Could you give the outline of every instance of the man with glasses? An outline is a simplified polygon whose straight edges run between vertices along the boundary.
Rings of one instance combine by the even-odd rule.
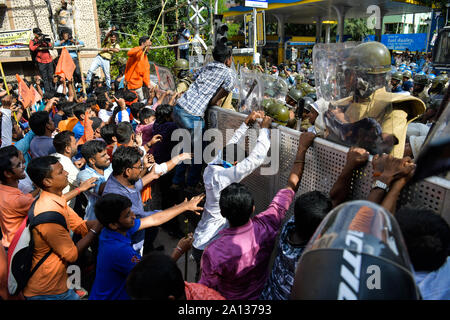
[[[18,187],[20,180],[25,178],[25,162],[23,154],[14,146],[8,146],[0,149],[0,213],[0,227],[3,233],[2,244],[7,250],[16,232],[20,226],[23,220],[26,216],[31,205],[39,191],[37,188],[33,193],[24,194]]]
[[[143,151],[136,147],[120,146],[114,153],[112,159],[112,167],[113,171],[108,179],[104,188],[103,194],[114,193],[123,195],[130,199],[132,203],[131,209],[137,218],[143,218],[152,214],[156,213],[156,211],[145,211],[141,195],[142,189],[153,180],[157,179],[162,175],[171,170],[180,162],[191,158],[190,154],[185,153],[178,155],[169,161],[158,165],[153,162],[150,155],[148,153],[142,161]],[[153,250],[153,242],[157,235],[158,230],[157,227],[152,227],[135,233],[132,238],[133,249],[139,252],[143,247],[145,238],[146,242],[150,247],[145,252]]]

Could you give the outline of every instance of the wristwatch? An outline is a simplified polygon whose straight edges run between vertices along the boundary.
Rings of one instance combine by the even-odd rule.
[[[372,189],[377,188],[383,189],[386,192],[390,191],[389,190],[389,188],[387,184],[379,180],[376,180],[372,185]]]

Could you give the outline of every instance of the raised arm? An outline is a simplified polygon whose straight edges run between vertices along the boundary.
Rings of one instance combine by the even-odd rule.
[[[151,161],[152,155],[148,153],[144,158],[144,166],[147,170],[151,167],[150,172],[143,176],[142,179],[143,187],[149,183],[154,180],[159,178],[162,175],[172,170],[176,165],[182,161],[193,158],[190,153],[183,153],[176,156],[170,160],[164,163],[160,164],[154,164],[154,161]]]
[[[315,136],[312,132],[305,132],[301,133],[300,137],[298,150],[291,171],[286,188],[292,190],[296,193],[298,190],[301,180],[304,168],[305,162],[306,153],[308,149],[313,143]]]
[[[194,211],[198,215],[201,213],[197,212],[204,208],[197,206],[203,199],[205,195],[200,195],[192,198],[188,201],[186,198],[184,202],[167,209],[141,219],[141,224],[138,230],[140,230],[155,226],[158,226],[168,221],[182,213],[188,211]]]
[[[383,200],[381,204],[384,208],[388,210],[390,213],[395,214],[397,206],[397,202],[401,192],[407,184],[414,174],[415,164],[411,162],[407,162],[407,167],[411,170],[409,174],[393,182],[392,186],[386,196]]]
[[[221,171],[217,181],[221,185],[222,189],[234,182],[239,182],[253,172],[257,168],[262,165],[270,147],[270,133],[268,128],[271,126],[272,118],[267,116],[265,116],[262,123],[257,142],[248,157],[229,168],[227,168]],[[238,138],[239,134],[235,133],[235,137]],[[244,127],[244,123],[239,130]],[[235,141],[233,138],[229,141]],[[246,132],[242,130],[244,134]]]
[[[333,208],[345,201],[350,191],[351,181],[353,173],[353,170],[363,166],[367,161],[369,157],[369,152],[362,148],[352,147],[348,150],[347,156],[346,163],[340,175],[333,186],[330,192],[330,197],[332,202]]]
[[[408,156],[402,159],[396,158],[390,155],[384,154],[380,156],[378,155],[373,156],[372,163],[374,172],[373,181],[373,186],[367,200],[380,204],[392,185],[393,181],[405,176],[409,174],[413,168],[411,166],[411,160]]]

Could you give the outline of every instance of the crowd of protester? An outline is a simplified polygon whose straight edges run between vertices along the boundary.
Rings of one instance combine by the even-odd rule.
[[[296,198],[307,159],[306,154],[320,132],[316,122],[322,111],[317,101],[311,58],[304,58],[289,64],[267,68],[267,72],[285,80],[290,92],[285,102],[302,100],[304,107],[298,128],[302,132],[286,186],[277,193],[266,210],[256,213],[254,197],[242,181],[262,165],[271,146],[270,129],[275,118],[263,110],[249,112],[245,120],[211,162],[196,161],[191,153],[182,151],[174,157],[172,151],[176,144],[171,138],[176,129],[185,129],[192,139],[191,145],[202,144],[196,132],[205,128],[205,115],[209,106],[222,105],[235,87],[231,49],[219,42],[213,50],[213,61],[198,71],[185,91],[163,91],[150,78],[150,67],[145,54],[152,44],[148,37],[141,37],[138,46],[128,52],[128,61],[119,79],[110,81],[110,60],[119,49],[116,33],[110,32],[87,74],[88,95],[80,91],[81,76],[76,55],[69,52],[77,66],[71,80],[54,74],[54,64],[47,50],[38,50],[35,58],[40,75],[23,84],[39,93],[40,99],[25,100],[20,90],[11,86],[9,95],[1,93],[0,204],[0,225],[2,236],[0,250],[0,299],[57,300],[86,298],[94,300],[144,299],[231,300],[288,300],[293,289],[296,268],[310,238],[328,213],[349,199],[353,172],[368,163],[369,151],[361,147],[350,147],[345,166],[328,194],[318,191],[304,193]],[[450,228],[442,217],[429,210],[408,206],[397,209],[397,199],[414,172],[413,158],[417,155],[416,138],[425,136],[436,112],[429,112],[408,127],[404,156],[375,155],[371,163],[376,173],[372,180],[384,183],[385,188],[373,187],[367,199],[392,212],[399,223],[414,270],[414,279],[423,299],[450,299],[449,271]],[[19,296],[11,296],[7,289],[7,253],[16,233],[27,216],[35,217],[50,210],[64,216],[66,227],[53,223],[40,224],[32,230],[34,245],[32,267],[38,266]],[[185,282],[175,262],[190,249],[197,265],[195,282]],[[160,227],[179,240],[171,255],[166,257],[154,243]],[[392,68],[407,71],[428,73],[428,64],[395,55]],[[260,129],[256,144],[249,153],[239,152],[238,142],[257,121]],[[78,265],[82,271],[82,286],[72,289],[67,287],[69,265]],[[443,94],[449,80],[444,79],[438,90],[428,82],[420,92],[413,84],[407,91],[414,94],[427,90],[432,95]],[[180,215],[188,215],[196,221],[195,230],[186,235],[181,229]],[[72,40],[69,30],[62,28],[62,39],[56,45],[83,44],[78,40]],[[42,32],[34,28],[35,40],[30,41],[30,50],[50,44],[41,40]],[[93,74],[100,66],[106,78],[94,80]],[[291,205],[295,208],[292,216],[286,216]],[[266,72],[262,66],[249,66],[254,69]],[[296,97],[292,89],[302,91]],[[438,108],[427,102],[428,109]]]

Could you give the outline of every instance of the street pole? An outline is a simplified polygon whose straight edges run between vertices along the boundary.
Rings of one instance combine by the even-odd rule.
[[[253,49],[253,64],[257,64],[259,59],[258,60],[257,45],[257,25],[256,27],[257,19],[257,12],[256,8],[253,8]]]

